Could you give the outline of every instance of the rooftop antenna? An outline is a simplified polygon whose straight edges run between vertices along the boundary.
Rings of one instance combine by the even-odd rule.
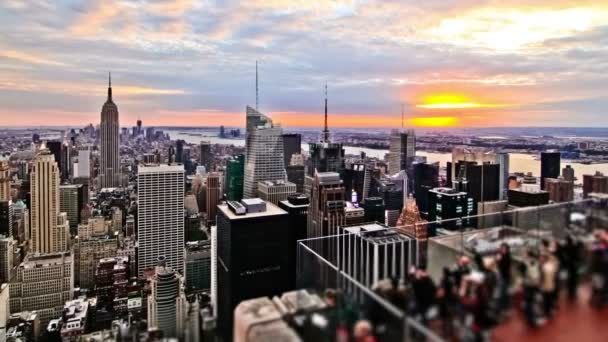
[[[111,101],[112,100],[112,96],[111,81],[111,72],[109,72],[108,85],[109,83],[108,88],[108,101]]]
[[[401,107],[401,125],[403,129],[404,127],[404,105],[402,102]]]
[[[329,142],[329,138],[328,121],[328,108],[327,102],[328,104],[327,93],[327,83],[326,81],[325,88],[325,97],[324,116],[324,123],[323,138],[323,142]]]
[[[255,83],[256,89],[256,111],[260,109],[258,109],[259,105],[259,96],[258,79],[258,62],[256,59],[256,73],[255,77],[256,85]]]

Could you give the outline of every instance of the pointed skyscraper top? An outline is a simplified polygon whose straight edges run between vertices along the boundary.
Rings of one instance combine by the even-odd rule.
[[[112,96],[111,79],[111,72],[109,72],[108,85],[108,97],[107,101],[110,102],[112,101]]]
[[[327,90],[327,83],[326,81],[325,88],[325,97],[324,116],[324,126],[322,142],[329,142],[329,138],[328,121],[328,110],[327,105],[328,107]]]

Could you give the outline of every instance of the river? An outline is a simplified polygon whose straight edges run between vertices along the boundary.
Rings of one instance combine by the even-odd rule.
[[[197,144],[202,140],[208,141],[214,144],[222,144],[240,146],[244,146],[245,142],[243,139],[227,139],[217,137],[217,132],[204,132],[192,134],[185,133],[175,130],[167,130],[166,132],[170,134],[172,140],[181,139],[192,144]],[[531,172],[536,176],[540,176],[540,161],[534,159],[534,154],[514,153],[510,153],[510,163],[509,172],[513,173],[518,172],[526,173]],[[577,178],[577,183],[582,183],[582,174],[594,174],[597,170],[608,175],[608,163],[586,165],[578,163],[561,162],[562,168],[569,164],[575,171],[575,175]],[[388,150],[378,149],[373,149],[362,147],[346,146],[344,147],[346,154],[357,155],[364,151],[367,156],[383,159]],[[439,162],[442,167],[445,167],[447,162],[451,160],[451,153],[437,153],[433,152],[417,151],[417,155],[426,156],[429,163]],[[308,151],[308,144],[302,144],[303,151]]]

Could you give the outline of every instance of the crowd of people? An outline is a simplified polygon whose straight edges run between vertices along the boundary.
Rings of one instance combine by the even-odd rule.
[[[507,244],[502,244],[496,255],[485,255],[461,256],[452,267],[445,267],[439,281],[435,282],[424,266],[413,268],[404,282],[388,281],[376,287],[376,292],[397,306],[405,310],[408,315],[446,338],[456,338],[467,341],[484,341],[489,339],[492,329],[509,318],[519,310],[530,327],[541,327],[554,316],[559,307],[559,300],[562,294],[575,301],[582,275],[591,281],[591,305],[600,307],[608,304],[608,230],[595,232],[593,244],[585,244],[571,235],[560,241],[551,239],[543,240],[541,245],[527,251],[523,256],[515,257]]]

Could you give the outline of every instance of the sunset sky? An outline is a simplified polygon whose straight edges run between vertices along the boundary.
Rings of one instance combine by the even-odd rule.
[[[405,107],[406,125],[424,127],[541,126],[608,127],[608,1],[533,0],[315,1],[264,0],[228,1],[94,0],[1,0],[0,11],[0,126],[97,124],[106,94],[108,71],[112,72],[113,92],[122,125],[132,126],[139,117],[146,125],[243,126],[245,105],[255,105],[255,60],[259,61],[260,109],[287,127],[319,127],[322,123],[324,84],[328,84],[330,125],[345,127],[400,127],[402,103]]]

